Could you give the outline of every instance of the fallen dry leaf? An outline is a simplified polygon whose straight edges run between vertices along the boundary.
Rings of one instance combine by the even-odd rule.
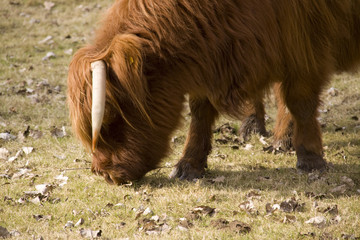
[[[331,193],[337,194],[341,193],[339,194],[343,194],[345,193],[347,189],[347,185],[345,184],[338,186],[330,190]]]
[[[21,148],[15,155],[15,156],[10,157],[8,160],[8,162],[12,162],[16,160],[22,155],[23,151]]]
[[[210,198],[208,200],[208,201],[213,202],[217,199],[217,196],[215,195],[214,195],[210,196]]]
[[[292,215],[285,215],[284,220],[283,218],[283,223],[291,223],[296,222],[296,216]]]
[[[16,230],[14,230],[10,231],[11,238],[12,237],[14,237],[15,238],[20,236],[22,234],[20,232]]]
[[[11,176],[7,174],[0,174],[0,178],[11,179]]]
[[[313,232],[309,232],[305,233],[299,233],[300,236],[305,236],[308,237],[306,236],[310,237],[314,237],[317,235]]]
[[[214,208],[207,206],[199,206],[189,211],[188,215],[187,213],[187,218],[190,218],[188,219],[193,220],[200,219],[201,217],[208,216],[212,217],[215,213],[215,208]]]
[[[225,154],[217,154],[213,157],[216,157],[222,159],[226,159],[227,157],[227,155]]]
[[[51,184],[41,184],[35,186],[36,190],[37,191],[25,191],[24,194],[23,200],[26,201],[28,201],[34,204],[39,205],[42,203],[40,202],[49,201],[50,193],[56,186]]]
[[[4,202],[13,202],[14,201],[13,198],[6,196],[4,196],[4,200],[3,198]]]
[[[30,130],[29,136],[33,138],[34,139],[38,139],[42,137],[43,135],[43,133],[41,131],[37,130]]]
[[[53,39],[53,37],[49,35],[43,39],[42,40],[37,43],[39,44],[43,44],[47,43]]]
[[[320,177],[318,173],[316,172],[312,172],[308,174],[308,181],[309,183],[314,182],[320,179]]]
[[[161,228],[161,232],[164,233],[169,233],[171,231],[172,227],[165,223],[160,226]]]
[[[246,233],[250,232],[251,228],[248,224],[235,220],[231,222],[223,218],[219,218],[221,219],[213,220],[210,222],[211,226],[216,228],[220,230],[221,229],[229,229],[236,232],[237,233],[241,234],[242,233]]]
[[[214,140],[216,141],[214,142],[221,144],[228,144],[229,142],[229,140],[225,138],[219,138]]]
[[[333,87],[332,87],[327,90],[327,94],[333,97],[338,95],[339,91],[339,90]]]
[[[69,49],[64,50],[64,53],[67,55],[72,55],[73,51],[73,49],[71,48]]]
[[[35,187],[38,193],[42,194],[43,195],[44,195],[50,192],[54,189],[55,189],[56,186],[51,184],[38,184],[40,185],[36,185]]]
[[[9,238],[11,236],[8,230],[5,228],[1,226],[0,227],[0,237],[3,238]]]
[[[54,127],[53,127],[51,131],[50,130],[52,136],[54,137],[61,138],[65,137],[67,135],[66,133],[65,126],[61,126],[63,127],[61,129]]]
[[[84,219],[82,218],[80,218],[76,223],[74,226],[77,227],[83,224],[84,224]]]
[[[144,218],[138,221],[138,225],[140,226],[139,231],[151,231],[158,230],[158,226],[155,221],[147,218]]]
[[[336,216],[331,219],[331,223],[333,224],[337,224],[341,222],[341,218],[342,219],[340,215],[338,215]]]
[[[27,200],[26,198],[22,197],[20,198],[16,201],[16,202],[20,204],[24,204]]]
[[[42,79],[42,81],[38,82],[36,85],[37,88],[40,89],[44,89],[45,87],[49,87],[50,85],[48,79]]]
[[[219,229],[223,229],[228,227],[229,221],[225,220],[227,219],[221,218],[219,219],[213,220],[210,222],[211,226],[216,228]]]
[[[147,216],[148,215],[152,215],[153,213],[153,212],[149,207],[147,208],[143,211],[142,215]]]
[[[288,200],[281,202],[280,207],[281,210],[288,213],[293,212],[297,210],[298,211],[303,211],[305,204],[306,203],[303,203],[301,204],[296,201],[297,200],[292,199]]]
[[[0,115],[0,126],[5,127],[7,127],[7,124],[3,118],[2,119]],[[6,83],[5,82],[5,84],[6,84]]]
[[[356,239],[360,239],[360,236],[357,237],[357,236],[344,233],[342,235],[341,233],[341,238],[344,239],[348,239],[352,240]]]
[[[111,203],[107,203],[105,207],[106,208],[111,208],[115,205]]]
[[[242,233],[247,233],[251,231],[251,227],[247,224],[236,220],[231,222],[230,222],[229,226],[231,230],[236,232],[237,233],[241,234]]]
[[[250,200],[246,201],[245,201],[241,203],[240,203],[239,207],[241,208],[239,209],[246,210],[250,210],[254,209],[254,205],[252,201]]]
[[[122,207],[126,205],[123,203],[118,203],[113,206],[115,207]]]
[[[234,127],[230,126],[230,123],[226,123],[222,125],[214,130],[214,133],[231,134],[236,134],[236,129]]]
[[[337,215],[338,213],[338,206],[336,205],[332,206],[329,206],[325,208],[318,207],[317,210],[319,212],[324,213],[328,213],[332,215]]]
[[[33,198],[41,196],[42,194],[37,191],[25,191],[24,194],[24,198]]]
[[[9,155],[9,151],[5,148],[0,148],[0,160],[7,160]]]
[[[259,141],[264,145],[268,145],[268,144],[265,139],[266,139],[264,136],[260,136]]]
[[[246,193],[246,197],[250,200],[255,199],[259,199],[257,200],[261,199],[260,190],[256,189],[258,190],[254,190],[250,191],[247,195]]]
[[[162,233],[166,233],[170,231],[171,229],[171,227],[164,222],[159,222],[159,218],[160,219],[157,215],[157,217],[153,216],[153,217],[149,219],[147,218],[142,219],[138,221],[139,229],[139,231],[142,231],[146,233],[144,234],[151,235],[158,235]]]
[[[215,178],[210,180],[212,183],[224,183],[225,177],[226,176],[219,176]]]
[[[0,139],[2,139],[6,141],[8,141],[16,139],[16,136],[13,135],[9,133],[4,132],[6,133],[0,133]]]
[[[259,176],[257,179],[257,181],[269,181],[270,179],[270,177],[268,176],[263,177],[265,176]]]
[[[263,151],[267,153],[270,153],[275,155],[277,154],[287,152],[280,147],[275,147],[271,145],[267,147],[263,147]]]
[[[187,219],[185,218],[181,218],[180,217],[179,222],[178,228],[183,231],[186,231],[194,225]]]
[[[51,52],[47,52],[47,53],[42,59],[42,61],[44,61],[48,60],[52,58],[55,58],[56,57],[55,53]]]
[[[346,184],[350,187],[354,187],[355,185],[354,181],[350,178],[346,176],[342,176],[341,179],[342,182]]]
[[[323,232],[319,238],[319,239],[324,240],[331,240],[335,239],[333,235],[332,234],[327,232]]]
[[[359,117],[355,115],[351,117],[352,120],[357,121],[359,120]]]
[[[126,223],[124,222],[120,222],[119,224],[115,224],[115,229],[118,230],[119,230],[125,227]]]
[[[342,126],[338,126],[335,128],[335,132],[337,132],[342,131],[346,129],[346,127]],[[343,154],[344,160],[346,158],[345,154],[344,156]]]
[[[10,5],[19,6],[22,4],[18,1],[16,1],[10,0],[9,3]]]
[[[281,209],[280,208],[280,205],[279,204],[275,204],[271,205],[272,204],[268,203],[265,205],[265,207],[267,214],[271,214],[277,210]]]
[[[25,137],[22,131],[19,131],[17,136],[17,140],[19,143],[23,143],[25,141]]]
[[[64,228],[70,228],[74,227],[74,223],[72,221],[68,221],[65,225]]]
[[[34,149],[33,147],[22,147],[22,151],[27,155],[31,153]]]
[[[33,215],[33,217],[37,220],[35,221],[47,220],[51,220],[52,216],[50,215],[44,215],[38,214],[40,215]]]
[[[94,231],[89,229],[80,229],[80,235],[85,238],[89,238],[91,239],[101,237],[102,231],[103,230],[98,230]]]
[[[326,223],[327,222],[325,217],[323,216],[318,216],[314,217],[306,221],[305,222],[305,223],[310,224],[311,224],[320,228],[321,228],[325,227]]]
[[[142,215],[144,211],[145,210],[143,206],[140,206],[138,209],[134,208],[133,207],[133,211],[137,214],[135,216],[135,220],[139,219]]]
[[[23,137],[26,138],[29,136],[30,132],[30,127],[29,124],[24,132],[22,132]]]
[[[19,171],[17,172],[12,175],[12,179],[16,179],[24,177],[34,176],[30,173],[31,171],[31,169],[25,168],[21,168],[17,170]]]
[[[151,217],[150,220],[152,220],[156,222],[159,222],[160,218],[158,215],[155,215]]]
[[[36,205],[40,205],[41,204],[41,200],[39,196],[38,196],[28,201]]]
[[[251,144],[246,144],[244,148],[244,150],[251,150],[253,147],[253,145]]]
[[[45,0],[44,5],[45,9],[50,11],[55,5],[55,3],[46,1]]]
[[[55,177],[55,181],[56,179],[59,183],[59,186],[62,187],[67,184],[68,178],[69,177],[62,175],[65,173],[61,173],[61,174]]]
[[[313,192],[305,192],[305,196],[310,198],[321,199],[325,197],[325,194],[316,194]]]

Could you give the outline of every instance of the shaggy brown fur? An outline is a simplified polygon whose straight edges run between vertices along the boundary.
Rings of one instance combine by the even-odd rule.
[[[244,105],[249,102],[261,102],[264,92],[276,81],[281,82],[280,96],[294,118],[294,143],[297,153],[299,168],[307,170],[324,168],[326,164],[322,157],[322,145],[320,131],[316,116],[320,93],[333,71],[340,70],[349,70],[359,62],[360,50],[360,1],[354,0],[331,1],[321,0],[119,0],[114,3],[96,34],[95,43],[77,51],[70,65],[68,83],[69,108],[73,127],[77,135],[86,147],[91,148],[91,80],[90,63],[102,58],[107,64],[106,108],[100,139],[93,157],[92,170],[102,175],[112,184],[140,178],[148,171],[157,167],[160,161],[167,154],[171,133],[179,126],[185,93],[189,93],[192,120],[183,155],[171,176],[187,180],[203,175],[211,145],[212,126],[219,113],[241,118],[244,113]]]

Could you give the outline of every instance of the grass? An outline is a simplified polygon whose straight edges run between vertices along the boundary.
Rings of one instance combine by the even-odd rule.
[[[214,141],[214,147],[209,159],[209,168],[204,178],[194,182],[184,182],[168,179],[168,175],[180,156],[189,121],[185,119],[184,127],[175,133],[177,140],[172,144],[173,152],[163,162],[163,168],[150,172],[141,181],[125,186],[112,186],[90,172],[91,159],[71,133],[66,104],[66,83],[67,67],[72,56],[64,52],[70,49],[76,50],[90,40],[97,21],[111,3],[107,1],[53,1],[56,5],[49,11],[44,8],[43,1],[33,0],[15,1],[2,0],[0,14],[0,133],[7,132],[20,137],[11,141],[0,140],[0,147],[9,150],[9,156],[13,156],[23,147],[33,147],[34,151],[28,155],[24,154],[12,162],[0,159],[0,226],[12,232],[15,239],[81,239],[80,229],[102,230],[101,238],[106,239],[273,239],[333,239],[345,237],[360,237],[360,164],[360,123],[354,116],[360,117],[360,73],[335,75],[330,85],[339,91],[335,97],[324,92],[321,118],[326,159],[331,165],[330,171],[322,175],[300,174],[294,169],[296,160],[293,154],[273,154],[265,153],[258,137],[254,136],[250,142],[253,147],[249,150],[231,148],[232,142],[222,145]],[[230,222],[238,220],[249,225],[251,229],[249,233],[240,233],[229,227],[222,229],[213,226],[213,220],[224,218]],[[265,205],[279,204],[292,198],[305,208],[288,213],[281,210],[268,214]],[[56,186],[51,193],[40,196],[41,202],[36,203],[33,197],[26,197],[24,192],[35,191],[35,186],[46,183]],[[198,206],[209,206],[216,209],[214,216],[200,213],[200,219],[192,219],[188,214]],[[138,214],[148,207],[160,218],[159,222],[144,224],[143,219],[151,217]],[[271,96],[267,101],[267,110],[270,117],[267,128],[271,129],[274,125],[275,107]],[[324,216],[327,222],[322,228],[304,222],[316,216]],[[216,126],[229,122],[235,128],[239,126],[239,122],[221,117]],[[81,217],[85,224],[76,227],[64,228],[68,221],[77,222]],[[185,216],[192,227],[184,231],[178,227]],[[54,136],[53,129],[65,127],[65,137]],[[246,201],[252,201],[254,209],[242,210],[240,206]],[[61,174],[69,178],[66,184],[60,187],[61,181],[54,179]],[[19,170],[25,168],[31,171],[21,177],[15,177]],[[331,208],[337,205],[338,213],[332,214],[324,211],[327,207]],[[47,52],[54,52],[57,57],[42,61]],[[290,223],[284,222],[286,215],[295,216],[296,220]],[[331,192],[334,188],[345,184],[344,192]],[[344,183],[343,176],[353,179],[354,185]],[[52,216],[38,221],[33,215]],[[172,229],[168,231],[159,229],[163,223]],[[41,43],[47,36],[52,36],[52,40]],[[30,132],[28,137],[22,137],[28,128]],[[221,138],[222,134],[216,133],[214,139]],[[260,195],[250,199],[254,191]],[[41,131],[42,137],[35,137]],[[345,128],[335,132],[340,126]],[[211,180],[220,179],[217,183]]]

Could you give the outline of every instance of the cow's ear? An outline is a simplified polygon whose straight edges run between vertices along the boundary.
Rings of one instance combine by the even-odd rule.
[[[151,120],[150,119],[146,111],[146,101],[148,90],[147,82],[143,74],[142,63],[143,65],[142,54],[142,46],[138,37],[132,34],[118,34],[113,39],[107,51],[106,55],[108,66],[115,74],[122,88],[125,93],[144,116],[146,119]]]

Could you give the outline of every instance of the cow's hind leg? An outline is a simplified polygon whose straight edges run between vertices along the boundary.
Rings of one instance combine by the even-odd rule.
[[[285,103],[282,95],[281,84],[279,83],[275,83],[274,86],[274,94],[276,99],[277,109],[277,114],[275,127],[274,132],[274,138],[273,147],[276,148],[280,148],[285,151],[291,150],[293,147],[292,143],[293,133],[293,122],[292,117]]]
[[[255,100],[250,104],[249,104],[245,119],[243,120],[238,133],[241,138],[242,138],[244,142],[248,141],[253,133],[257,133],[265,137],[269,135],[265,127],[265,111],[262,97],[260,98]]]
[[[284,86],[284,83],[281,87],[285,102],[289,110],[293,117],[294,123],[294,133],[293,144],[295,148],[297,156],[297,168],[304,171],[323,170],[326,168],[326,163],[322,156],[322,144],[320,127],[317,119],[317,109],[320,101],[319,98],[321,86],[316,85],[316,80],[312,81],[301,81],[299,78],[297,82],[292,79],[291,83]]]
[[[182,180],[190,180],[202,177],[205,171],[205,167],[207,166],[207,157],[211,150],[212,127],[218,114],[215,109],[207,99],[203,99],[195,98],[190,96],[189,102],[191,113],[191,123],[182,157],[175,167],[170,176],[172,178],[178,178]]]

